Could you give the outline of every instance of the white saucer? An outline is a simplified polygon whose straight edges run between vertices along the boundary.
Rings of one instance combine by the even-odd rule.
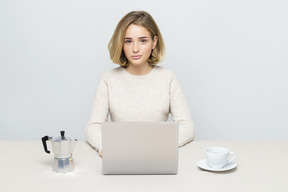
[[[226,165],[222,168],[218,169],[209,167],[206,161],[206,159],[201,159],[203,160],[198,161],[197,166],[203,169],[210,171],[217,171],[215,172],[227,171],[233,169],[237,167],[237,163],[233,162],[230,163]]]

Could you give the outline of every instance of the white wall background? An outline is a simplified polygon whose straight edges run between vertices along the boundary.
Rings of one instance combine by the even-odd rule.
[[[188,101],[195,126],[196,139],[288,139],[288,88],[288,57],[288,23],[287,0],[243,0],[239,1],[223,0],[161,1],[107,0],[0,0],[0,139],[39,139],[46,134],[55,136],[63,128],[69,136],[83,140],[85,138],[84,131],[88,119],[93,98],[101,73],[117,66],[110,61],[107,45],[118,22],[125,14],[133,10],[146,10],[154,17],[164,37],[167,49],[167,58],[161,65],[171,69],[177,74]]]

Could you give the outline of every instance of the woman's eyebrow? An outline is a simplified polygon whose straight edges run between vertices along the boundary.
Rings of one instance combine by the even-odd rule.
[[[146,36],[142,36],[137,39],[145,39],[149,37]],[[133,39],[130,37],[125,37],[125,39]]]

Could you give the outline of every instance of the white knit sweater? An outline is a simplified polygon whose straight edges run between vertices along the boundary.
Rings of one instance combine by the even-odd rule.
[[[145,75],[134,75],[127,72],[125,68],[119,67],[106,72],[102,77],[98,86],[91,111],[90,119],[86,128],[86,139],[98,152],[102,151],[102,138],[101,131],[102,123],[107,121],[109,113],[112,121],[115,122],[148,122],[167,121],[170,112],[173,120],[179,123],[179,145],[180,147],[193,140],[194,136],[193,123],[191,119],[189,109],[177,78],[173,72],[165,68],[155,65],[151,72]]]

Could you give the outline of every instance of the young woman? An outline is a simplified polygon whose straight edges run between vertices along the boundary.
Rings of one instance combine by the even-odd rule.
[[[129,13],[121,19],[116,28],[108,46],[110,53],[111,60],[120,66],[109,71],[104,74],[101,79],[97,89],[91,112],[90,119],[86,128],[86,137],[89,144],[97,150],[100,156],[102,156],[102,140],[101,129],[102,123],[107,121],[108,116],[110,113],[111,120],[117,122],[140,122],[167,121],[170,112],[173,120],[179,122],[179,148],[192,140],[194,136],[193,125],[185,98],[179,84],[178,80],[173,72],[163,67],[155,65],[162,60],[164,53],[164,44],[162,36],[157,25],[151,15],[143,11],[134,11]]]

